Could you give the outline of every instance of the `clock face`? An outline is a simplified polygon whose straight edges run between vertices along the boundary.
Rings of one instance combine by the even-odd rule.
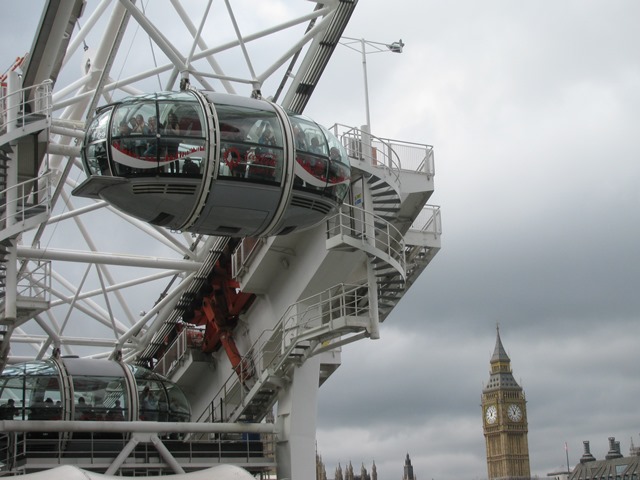
[[[497,418],[497,409],[495,405],[491,405],[486,408],[485,415],[486,422],[489,424],[492,424],[496,422]]]
[[[507,413],[509,419],[515,422],[519,422],[522,418],[522,411],[519,406],[515,404],[512,404],[508,406]]]

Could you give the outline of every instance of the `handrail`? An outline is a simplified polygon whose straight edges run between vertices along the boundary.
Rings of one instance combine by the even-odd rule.
[[[266,243],[266,238],[250,237],[244,237],[237,246],[232,255],[232,278],[240,278],[245,273],[251,262],[257,253]]]
[[[8,131],[8,123],[13,116],[17,121],[18,125],[22,126],[29,122],[32,118],[38,118],[43,117],[50,118],[52,111],[52,98],[51,94],[53,81],[47,80],[39,84],[33,86],[20,89],[0,97],[0,136]],[[13,102],[13,107],[11,100],[18,100]]]
[[[38,177],[27,180],[6,189],[0,193],[0,197],[8,199],[3,208],[0,214],[0,228],[6,228],[13,224],[25,222],[24,221],[35,214],[51,211],[50,210],[52,179],[52,172],[48,172]]]
[[[36,267],[26,272],[19,276],[17,286],[17,296],[32,299],[39,299],[47,302],[50,300],[51,284],[51,261],[45,261],[40,260],[35,261]]]
[[[309,341],[314,335],[325,336],[333,329],[335,320],[346,315],[360,316],[369,314],[368,296],[368,286],[364,285],[351,286],[348,290],[345,284],[340,284],[290,306],[275,327],[264,331],[254,343],[239,365],[240,372],[233,371],[226,381],[196,421],[214,421],[218,399],[234,397],[231,393],[231,389],[236,389],[235,394],[239,395],[239,405],[249,392],[248,384],[241,387],[241,379],[250,377],[259,378],[268,370],[272,373],[280,369],[300,340]],[[406,268],[405,247],[404,237],[396,227],[381,217],[357,207],[346,204],[342,210],[327,220],[327,239],[341,234],[367,242],[367,232],[373,231],[375,236],[370,242],[371,246],[385,254],[399,265],[403,275]],[[259,356],[255,356],[254,352],[260,352]],[[221,419],[225,412],[220,412]]]
[[[418,230],[426,233],[430,233],[437,237],[441,235],[442,233],[440,206],[430,205],[425,205],[412,224],[411,229]]]
[[[350,127],[339,124],[334,124],[332,130],[337,137],[341,139],[343,145],[346,149],[349,157],[356,158],[365,161],[370,165],[384,170],[399,183],[399,172],[401,169],[400,159],[390,144],[380,138],[365,132],[355,127]],[[372,152],[364,151],[364,136],[368,136]],[[347,129],[341,132],[341,128]],[[378,146],[385,147],[382,149]]]
[[[177,364],[185,355],[187,347],[187,332],[190,328],[183,328],[156,363],[153,367],[153,371],[167,377]]]
[[[429,147],[423,159],[420,163],[416,170],[417,171],[422,171],[426,173],[429,179],[433,178],[435,175],[435,163],[433,150],[433,146],[426,146]]]
[[[42,421],[0,421],[2,427],[11,425],[0,433],[0,476],[24,474],[24,467],[42,468],[42,460],[46,457],[46,463],[63,465],[69,452],[68,447],[72,441],[74,464],[80,468],[104,471],[125,448],[132,437],[136,443],[148,448],[139,448],[127,457],[133,460],[120,464],[120,471],[132,472],[140,468],[161,472],[168,469],[159,447],[160,442],[168,449],[172,442],[182,441],[180,452],[171,451],[170,455],[175,462],[186,469],[196,463],[207,466],[212,466],[230,462],[236,463],[241,462],[245,468],[255,467],[261,469],[275,467],[276,425],[268,423],[254,424],[239,422],[232,424],[208,424],[157,422]],[[190,432],[203,432],[203,442],[185,441]],[[70,440],[67,432],[79,435],[75,440]]]
[[[339,284],[324,291],[301,300],[288,308],[278,323],[271,329],[263,331],[239,364],[245,368],[249,367],[252,372],[244,371],[237,374],[234,370],[196,421],[201,422],[216,421],[215,411],[217,407],[217,403],[223,399],[234,398],[234,404],[241,405],[249,392],[249,382],[239,380],[247,377],[245,373],[251,373],[253,379],[257,380],[267,375],[276,373],[282,368],[292,352],[298,347],[300,341],[310,342],[316,337],[325,341],[333,337],[341,336],[336,329],[336,321],[347,316],[365,316],[369,314],[368,285],[357,285]],[[232,390],[236,390],[238,396],[230,395]],[[225,413],[221,412],[220,418],[224,421]]]
[[[365,158],[371,160],[376,160],[372,164],[378,167],[381,162],[392,169],[414,170],[418,172],[426,173],[430,180],[435,174],[434,158],[432,145],[380,137],[369,134],[371,141],[371,145],[376,151],[381,152],[383,156],[383,160],[375,158],[371,154]],[[367,134],[359,129],[339,124],[335,124],[331,129],[338,138],[343,138],[343,144],[347,149],[357,153],[354,157],[365,159],[362,153],[361,143],[363,134]],[[356,141],[355,148],[350,148],[352,139]],[[389,160],[389,164],[383,161],[384,159]],[[388,155],[387,151],[393,153]],[[393,160],[397,157],[397,162]],[[378,148],[380,145],[382,149]]]
[[[371,246],[385,253],[400,264],[403,269],[405,265],[404,255],[405,247],[404,237],[398,229],[392,224],[383,218],[373,213],[358,207],[347,204],[343,204],[343,208],[333,216],[327,219],[327,239],[331,238],[338,235],[346,235],[353,238],[359,238],[367,241],[366,235],[370,231],[374,232],[375,238],[370,242]]]

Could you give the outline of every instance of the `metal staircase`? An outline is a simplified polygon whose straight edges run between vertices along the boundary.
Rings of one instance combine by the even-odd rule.
[[[440,212],[438,207],[428,207],[415,211],[402,203],[414,203],[401,188],[403,173],[393,149],[377,149],[372,158],[354,160],[356,172],[365,177],[369,190],[369,199],[373,212],[345,204],[336,215],[327,220],[326,243],[327,250],[362,251],[376,280],[356,285],[339,284],[317,295],[302,300],[290,306],[274,328],[263,332],[198,418],[196,422],[262,422],[271,413],[280,392],[290,381],[294,369],[312,356],[369,336],[376,323],[386,318],[440,248]],[[234,257],[234,276],[248,269],[257,247],[265,248],[265,242],[255,239],[244,239],[239,245],[240,251],[244,245],[246,250],[239,265],[235,265],[240,260]],[[182,354],[175,350],[165,368],[170,369],[179,364],[188,348],[181,348]],[[189,437],[194,440],[201,439],[196,433]],[[417,172],[428,177],[433,173]]]
[[[51,173],[38,174],[45,154],[43,145],[47,143],[51,119],[51,82],[47,81],[41,84],[11,92],[0,98],[0,368],[4,367],[9,350],[9,343],[12,332],[23,323],[48,308],[48,298],[50,287],[50,262],[23,262],[19,266],[15,256],[17,240],[23,232],[39,226],[49,217],[51,202]]]
[[[265,331],[255,343],[240,365],[241,370],[231,375],[199,418],[198,422],[229,422],[242,421],[261,422],[271,410],[277,399],[279,388],[286,382],[292,369],[314,355],[368,336],[373,322],[377,322],[377,318],[372,318],[369,283],[359,285],[337,285],[315,296],[304,299],[291,306],[273,330]],[[378,280],[377,290],[389,292],[394,281],[404,286],[405,276],[405,243],[399,231],[384,219],[356,207],[346,205],[339,213],[327,221],[327,249],[363,250],[374,263]]]
[[[397,235],[391,235],[391,239],[399,239],[404,237],[403,251],[404,267],[401,271],[391,265],[383,258],[370,255],[377,280],[379,320],[383,321],[393,309],[413,282],[423,271],[441,247],[439,239],[441,231],[439,207],[427,207],[421,212],[413,212],[403,208],[403,204],[409,204],[402,192],[403,173],[419,174],[430,182],[434,175],[432,146],[427,145],[383,139],[356,128],[348,128],[337,124],[333,128],[335,134],[340,137],[349,154],[352,164],[366,179],[370,194],[370,200],[374,216],[373,220],[376,230],[385,229],[387,222],[397,228]],[[402,168],[402,159],[408,164],[415,165],[415,171]]]
[[[242,362],[242,370],[231,375],[199,418],[197,422],[230,422],[241,421],[260,422],[267,416],[277,399],[278,390],[286,381],[291,370],[311,356],[338,345],[332,340],[346,336],[363,338],[370,323],[367,285],[350,285],[340,284],[319,294],[305,299],[291,306],[273,329],[265,331],[256,341]]]
[[[429,263],[440,248],[440,212],[438,207],[430,207],[411,213],[414,226],[403,233],[393,224],[406,225],[406,220],[398,220],[403,205],[401,186],[402,173],[397,155],[389,145],[383,149],[372,149],[373,155],[369,158],[362,160],[362,147],[358,148],[360,159],[356,167],[365,178],[370,188],[373,213],[351,205],[344,205],[339,213],[327,221],[327,236],[326,245],[328,250],[363,251],[366,255],[376,278],[374,297],[377,304],[377,315],[370,309],[372,300],[369,283],[358,285],[338,285],[316,296],[302,300],[290,307],[275,328],[264,332],[245,356],[238,370],[231,375],[200,416],[198,422],[233,422],[237,421],[260,422],[268,415],[277,400],[279,390],[288,382],[292,369],[314,355],[338,347],[369,335],[373,322],[384,320],[397,304],[409,287]],[[237,273],[248,267],[244,263],[233,270]],[[356,144],[343,135],[344,142],[352,147]]]
[[[398,192],[387,179],[379,178],[374,175],[370,175],[367,180],[371,193],[373,209],[376,214],[381,218],[390,222],[394,220],[400,209],[401,200]]]

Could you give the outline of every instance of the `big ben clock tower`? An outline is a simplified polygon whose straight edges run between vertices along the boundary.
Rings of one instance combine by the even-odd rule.
[[[519,480],[530,479],[530,468],[527,435],[528,431],[525,396],[523,390],[517,383],[513,377],[510,364],[510,359],[503,347],[498,328],[495,348],[490,361],[491,372],[489,381],[482,393],[483,428],[486,444],[486,448],[488,475],[488,480]]]

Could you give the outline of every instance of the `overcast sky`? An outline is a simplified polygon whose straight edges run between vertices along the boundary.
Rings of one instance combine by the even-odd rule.
[[[487,478],[480,395],[487,381],[498,321],[514,373],[527,395],[531,471],[540,476],[567,466],[563,442],[568,442],[570,467],[580,460],[583,440],[590,440],[592,453],[601,460],[608,451],[608,436],[615,436],[627,456],[631,437],[639,446],[638,397],[640,282],[640,189],[640,57],[640,3],[633,1],[458,1],[360,1],[345,35],[380,42],[405,41],[404,54],[370,54],[367,59],[373,133],[377,135],[435,145],[436,189],[430,203],[441,205],[443,220],[442,249],[382,327],[382,340],[360,342],[343,349],[343,364],[320,391],[318,448],[332,476],[337,462],[369,466],[375,458],[380,480],[401,479],[404,456],[409,452],[418,478],[451,479]],[[325,123],[364,124],[363,72],[357,52],[337,51],[306,112],[312,117],[325,116]]]
[[[638,399],[640,395],[638,341],[640,302],[640,221],[640,139],[638,123],[640,116],[640,1],[624,1],[402,1],[360,0],[345,35],[380,42],[405,41],[405,53],[368,55],[372,132],[379,136],[435,145],[436,191],[430,202],[442,206],[443,224],[442,249],[382,327],[382,338],[344,347],[342,366],[321,389],[318,417],[318,447],[331,477],[338,463],[370,466],[375,459],[380,480],[401,479],[405,453],[411,456],[418,479],[486,479],[486,461],[479,395],[489,376],[489,361],[494,347],[497,322],[517,380],[525,390],[528,402],[529,442],[532,474],[541,476],[567,466],[563,442],[568,444],[571,467],[580,459],[583,440],[590,440],[592,453],[601,460],[608,450],[607,437],[614,435],[627,455],[631,438],[639,445]],[[362,67],[358,53],[339,46],[305,113],[328,126],[336,122],[358,126],[365,122]],[[31,36],[7,39],[4,31],[1,50],[2,71],[31,45]]]

